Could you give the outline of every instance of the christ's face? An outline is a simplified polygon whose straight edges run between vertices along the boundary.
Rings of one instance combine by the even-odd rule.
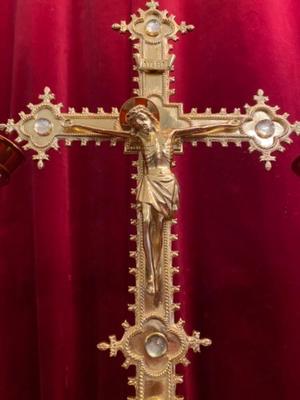
[[[150,117],[146,114],[142,112],[139,112],[136,116],[136,117],[132,119],[131,124],[134,129],[138,132],[138,131],[142,131],[144,133],[150,133],[153,129],[153,125],[151,120]]]

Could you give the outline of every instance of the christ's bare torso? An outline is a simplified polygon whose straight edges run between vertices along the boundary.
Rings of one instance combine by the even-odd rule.
[[[164,130],[159,132],[153,131],[146,135],[148,136],[141,135],[139,136],[142,146],[142,151],[143,157],[145,164],[146,169],[151,169],[160,168],[171,171],[172,164],[173,150],[173,145],[172,130]]]

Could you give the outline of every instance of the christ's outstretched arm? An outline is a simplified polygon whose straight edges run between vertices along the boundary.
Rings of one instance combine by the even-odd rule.
[[[241,125],[241,121],[237,120],[232,120],[227,123],[210,125],[196,126],[191,127],[187,128],[180,128],[173,131],[173,136],[178,138],[185,139],[189,140],[190,139],[202,137],[208,137],[214,134],[224,133],[238,131]]]
[[[108,130],[87,125],[84,124],[74,123],[70,120],[66,120],[62,122],[63,129],[64,127],[64,132],[69,133],[73,133],[76,137],[76,133],[78,136],[83,135],[88,135],[89,133],[93,136],[98,136],[100,137],[109,139],[118,138],[125,140],[126,140],[133,136],[131,135],[130,131],[116,130]]]

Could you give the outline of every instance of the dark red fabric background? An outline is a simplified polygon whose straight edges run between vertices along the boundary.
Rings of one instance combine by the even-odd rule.
[[[122,356],[115,360],[96,350],[96,343],[113,333],[122,334],[121,323],[125,318],[132,320],[125,304],[133,301],[126,288],[134,281],[128,276],[130,219],[132,157],[124,156],[122,144],[114,148],[105,144],[99,148],[90,143],[85,149],[76,144],[52,153],[44,171],[38,171],[28,152],[26,162],[13,176],[10,185],[0,190],[0,400],[42,400],[125,399],[128,392],[127,376],[132,375],[121,368]],[[192,358],[192,365],[185,370],[185,382],[179,389],[190,400],[297,400],[300,390],[300,179],[291,171],[291,163],[300,153],[300,140],[295,135],[295,143],[280,155],[272,171],[267,173],[255,154],[249,156],[247,147],[222,149],[218,144],[211,148],[186,146],[184,155],[177,157],[177,172],[181,186],[181,207],[178,217],[178,225],[181,275],[177,280],[183,287],[177,299],[183,303],[181,314],[188,322],[187,330],[198,329],[213,340],[213,347]],[[111,24],[127,18],[139,7],[145,6],[143,1],[99,0],[10,0],[1,2],[0,23],[0,120],[15,117],[49,85],[66,107],[102,107],[120,106],[132,93],[131,44],[128,39],[112,31]],[[185,110],[198,106],[199,110],[241,107],[252,99],[258,88],[264,88],[272,102],[291,114],[291,122],[300,119],[300,5],[298,0],[162,0],[160,4],[178,17],[195,25],[196,30],[182,38],[176,46],[176,101],[185,102]]]

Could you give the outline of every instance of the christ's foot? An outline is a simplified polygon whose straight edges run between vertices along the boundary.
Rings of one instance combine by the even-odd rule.
[[[147,280],[147,284],[146,289],[147,293],[151,295],[155,294],[155,286],[154,279],[155,278],[151,277]]]

